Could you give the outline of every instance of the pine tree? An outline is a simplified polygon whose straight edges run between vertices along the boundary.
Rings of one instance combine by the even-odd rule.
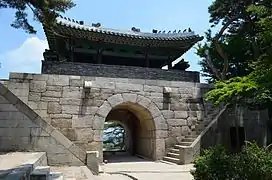
[[[34,27],[29,23],[28,14],[28,10],[32,11],[32,12],[34,16],[34,20],[38,21],[44,24],[44,25],[51,26],[54,22],[57,16],[61,13],[63,13],[69,9],[75,6],[75,5],[72,0],[0,0],[0,9],[7,8],[15,9],[15,19],[12,23],[11,26],[15,28],[20,29],[19,28],[24,30],[28,33],[34,34],[36,31]]]

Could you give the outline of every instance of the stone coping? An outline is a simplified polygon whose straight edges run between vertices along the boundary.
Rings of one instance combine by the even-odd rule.
[[[78,147],[72,142],[62,134],[62,133],[52,126],[41,117],[27,105],[22,101],[8,89],[1,83],[0,84],[0,95],[1,95],[8,101],[13,105],[22,113],[28,117],[31,121],[39,126],[53,138],[77,158],[83,163],[86,164],[86,152],[85,152]]]
[[[50,74],[26,73],[12,72],[11,72],[9,76],[9,80],[15,79],[26,80],[38,80],[36,81],[44,80],[48,80],[50,76],[51,77],[56,76],[61,76],[66,77],[68,76],[72,78],[70,79],[79,79],[87,81],[111,82],[116,83],[122,83],[137,84],[141,84],[155,86],[168,87],[179,88],[188,87],[205,88],[209,88],[207,89],[213,88],[213,84],[200,83],[192,82],[177,81],[157,80],[142,79],[122,78],[115,78],[105,77],[85,76],[66,75]],[[4,80],[4,81],[8,81],[8,80]]]

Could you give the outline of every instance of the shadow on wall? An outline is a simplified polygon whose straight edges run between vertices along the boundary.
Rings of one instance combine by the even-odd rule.
[[[252,111],[245,108],[239,107],[228,107],[219,118],[217,122],[213,124],[206,134],[202,137],[201,142],[201,150],[206,149],[212,146],[218,145],[222,145],[232,152],[239,152],[244,144],[245,141],[254,141],[260,146],[265,146],[268,144],[267,139],[269,129],[268,128],[268,123],[267,123],[269,119],[267,110],[257,111]]]

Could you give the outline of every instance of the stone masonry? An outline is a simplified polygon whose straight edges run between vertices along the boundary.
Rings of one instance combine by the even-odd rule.
[[[79,148],[54,127],[49,124],[41,117],[35,112],[31,109],[15,95],[0,83],[0,151],[4,152],[8,151],[40,151],[48,153],[47,154],[48,165],[70,165],[77,166],[84,165],[86,160],[86,152]]]
[[[147,138],[153,140],[146,146],[141,146],[139,152],[145,151],[145,148],[153,148],[154,151],[152,156],[154,160],[161,159],[165,154],[166,149],[179,142],[188,134],[195,130],[196,123],[201,119],[204,114],[203,104],[201,98],[207,85],[191,82],[138,79],[97,77],[83,76],[61,75],[35,74],[11,73],[8,81],[3,82],[5,86],[25,103],[49,124],[60,132],[73,143],[84,151],[99,151],[100,157],[102,157],[102,141],[104,122],[109,112],[116,107],[128,108],[144,123],[147,129],[146,132],[151,134],[142,136],[141,142],[145,143]],[[91,82],[91,88],[84,87],[85,80]],[[169,94],[163,91],[167,88],[170,92]],[[150,122],[155,127],[149,128]],[[0,149],[3,149],[4,144],[0,144]]]

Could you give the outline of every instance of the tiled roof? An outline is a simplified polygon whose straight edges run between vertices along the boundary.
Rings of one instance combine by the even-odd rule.
[[[109,35],[113,35],[123,37],[133,38],[137,39],[156,40],[176,41],[185,40],[200,40],[203,38],[198,35],[197,34],[196,36],[194,32],[170,33],[158,33],[138,32],[130,30],[120,30],[108,28],[98,27],[94,27],[89,25],[81,24],[78,21],[72,20],[65,18],[57,18],[57,24],[75,29],[87,31],[92,32],[101,33]]]

